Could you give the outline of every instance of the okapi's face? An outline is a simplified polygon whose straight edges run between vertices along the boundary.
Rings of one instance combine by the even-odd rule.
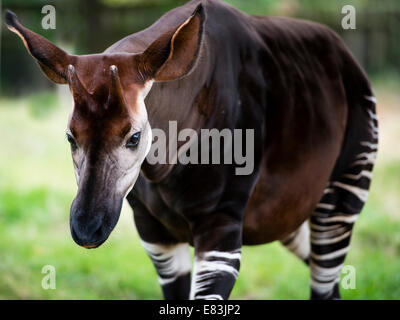
[[[83,85],[89,81],[81,81],[73,65],[68,66],[68,80],[74,99],[74,105],[67,128],[67,138],[70,144],[71,150],[78,186],[78,192],[71,206],[70,223],[72,238],[79,244],[88,248],[97,246],[105,241],[118,220],[123,199],[130,190],[139,175],[141,165],[150,148],[152,139],[150,125],[148,121],[144,100],[151,87],[152,81],[142,82],[138,79],[123,88],[118,68],[122,71],[125,67],[121,63],[122,59],[111,62],[101,57],[92,70],[98,69],[101,75],[81,77],[88,80],[95,86],[92,93]]]
[[[69,120],[66,134],[70,145],[78,187],[78,192],[71,206],[70,217],[71,234],[76,243],[87,248],[96,248],[106,240],[118,221],[123,199],[132,188],[139,174],[141,166],[150,148],[152,139],[151,130],[144,101],[154,81],[168,81],[180,78],[188,74],[193,68],[199,56],[205,17],[201,4],[184,23],[160,36],[145,50],[140,54],[119,53],[78,56],[70,55],[39,35],[22,26],[13,13],[7,11],[6,20],[8,28],[20,36],[29,52],[36,60],[49,79],[57,83],[68,84],[74,100],[74,104]]]

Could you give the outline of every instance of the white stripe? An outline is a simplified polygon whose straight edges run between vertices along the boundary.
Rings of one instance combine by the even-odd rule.
[[[371,123],[371,129],[372,129],[374,133],[378,134],[379,132],[379,128],[375,126],[375,125]]]
[[[365,160],[358,160],[353,162],[352,165],[352,166],[361,165],[374,164],[376,160],[377,154],[377,152],[372,152],[368,153],[362,153],[358,155],[357,155],[356,159],[365,158]]]
[[[321,283],[317,281],[319,280],[315,280],[311,278],[310,279],[310,285],[314,291],[315,291],[322,295],[325,294],[326,294],[332,291],[336,283],[338,283],[340,279],[340,277],[337,277],[336,279],[329,283]]]
[[[363,146],[365,146],[375,150],[378,148],[378,144],[369,142],[367,141],[362,141],[359,143]]]
[[[313,236],[311,239],[311,243],[314,244],[321,245],[326,244],[330,244],[338,242],[346,238],[351,235],[351,230],[339,236],[334,238],[322,239],[315,239]]]
[[[188,243],[181,243],[176,245],[172,245],[152,244],[141,240],[142,245],[152,260],[157,270],[157,272],[161,273],[158,278],[160,285],[163,285],[174,282],[179,276],[189,273],[191,270],[191,264],[190,249]],[[162,274],[172,275],[163,279]],[[164,260],[161,262],[158,260]]]
[[[314,274],[313,276],[315,277],[310,278],[311,287],[315,288],[316,287],[322,288],[323,287],[329,288],[333,288],[335,283],[339,281],[336,280],[340,279],[340,275],[339,274],[331,275],[326,275],[320,274],[318,279]],[[342,265],[339,266],[342,267]],[[331,282],[326,282],[329,281]]]
[[[310,277],[310,285],[314,291],[316,291],[321,294],[325,294],[331,291],[336,283],[340,280],[340,271],[343,264],[330,268],[326,268],[318,266],[311,260],[310,266],[310,270],[312,277]],[[331,281],[328,283],[322,283],[318,281]]]
[[[356,214],[352,214],[354,215],[342,215],[344,216],[337,215],[330,217],[322,218],[324,217],[318,217],[318,222],[325,223],[338,222],[353,223],[358,219],[358,215]]]
[[[204,259],[213,258],[217,258],[234,259],[241,259],[241,255],[240,251],[238,252],[231,252],[214,251],[210,251],[208,252],[207,252],[203,255]]]
[[[339,227],[340,225],[323,226],[322,226],[315,224],[311,223],[311,225],[310,223],[311,229],[318,230],[322,231],[333,230]]]
[[[366,165],[370,164],[374,164],[375,162],[368,159],[366,160],[360,160],[356,161],[351,164],[353,166]]]
[[[376,160],[377,154],[377,152],[365,152],[358,154],[356,157],[356,159],[360,159],[364,158],[374,160]]]
[[[334,259],[347,253],[349,249],[349,246],[346,247],[341,249],[330,253],[319,255],[312,252],[311,251],[311,256],[313,259],[320,260],[329,260]]]
[[[321,217],[324,218],[329,217],[332,213],[321,212],[319,211],[314,211],[313,214],[314,217],[319,217],[317,218]]]
[[[328,268],[322,267],[316,264],[312,261],[311,261],[310,265],[310,269],[313,276],[317,279],[323,280],[336,277],[334,276],[339,274],[343,264],[338,264],[340,265],[330,268]]]
[[[373,119],[378,121],[378,117],[375,113],[368,109],[367,110],[367,111],[370,117]]]
[[[335,209],[335,205],[324,203],[318,203],[317,206],[317,208],[332,210]]]
[[[206,261],[202,260],[204,261],[199,261],[197,264],[197,273],[210,272],[208,273],[219,272],[225,272],[229,273],[235,277],[235,279],[238,275],[238,270],[234,267],[228,264],[224,261]],[[200,275],[201,278],[204,275]]]
[[[346,184],[339,182],[335,181],[337,182],[333,182],[333,186],[334,185],[341,188],[346,190],[352,193],[361,200],[361,201],[366,202],[369,193],[368,190],[362,189],[361,188]]]
[[[332,188],[326,188],[323,193],[326,194],[335,192],[334,191],[334,189]]]
[[[200,295],[196,296],[196,299],[213,300],[223,300],[222,296],[221,296],[217,294],[211,294],[209,295]]]
[[[293,239],[285,246],[292,252],[301,259],[305,259],[309,257],[310,251],[310,229],[308,223],[308,221],[305,221],[299,228],[296,232],[297,233],[294,239]]]
[[[372,172],[367,170],[363,170],[358,174],[357,175],[351,174],[346,174],[342,176],[348,178],[355,180],[357,180],[361,178],[361,177],[365,177],[371,179],[372,179]]]
[[[325,239],[335,237],[340,235],[348,231],[348,226],[341,226],[334,229],[328,231],[317,233],[314,232],[312,235],[314,239]]]
[[[376,104],[377,102],[377,101],[376,97],[372,96],[364,96],[364,98]]]
[[[379,132],[379,128],[375,125],[373,121],[370,121],[369,123],[371,130],[372,128],[373,136],[379,137],[378,136]]]

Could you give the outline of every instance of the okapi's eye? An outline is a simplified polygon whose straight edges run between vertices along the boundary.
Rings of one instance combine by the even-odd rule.
[[[77,145],[75,140],[71,135],[67,133],[67,135],[66,133],[67,139],[71,146],[72,150],[73,150],[77,149]]]
[[[134,148],[138,146],[140,138],[140,132],[136,132],[129,138],[126,144],[126,147],[129,148]]]

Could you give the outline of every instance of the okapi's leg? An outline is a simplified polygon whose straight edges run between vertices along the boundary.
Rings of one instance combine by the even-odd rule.
[[[340,272],[349,249],[350,242],[353,226],[366,199],[366,195],[355,187],[349,188],[342,188],[346,185],[339,182],[333,182],[326,190],[316,210],[311,217],[311,243],[310,266],[310,273],[311,299],[340,299],[339,284],[340,276]]]
[[[195,260],[194,265],[190,297],[191,299],[214,300],[221,300],[228,299],[239,272],[241,255],[241,229],[240,224],[232,222],[229,219],[224,221],[225,226],[221,226],[212,219],[206,218],[202,226],[194,229]]]
[[[134,214],[135,222],[142,244],[153,263],[157,272],[159,282],[162,288],[164,298],[170,300],[189,300],[190,288],[191,257],[189,245],[178,241],[173,237],[170,234],[162,224],[154,218],[151,215],[143,205],[139,201],[135,201],[132,195],[127,199],[134,209]]]
[[[142,244],[152,261],[156,269],[159,282],[162,287],[164,298],[169,300],[184,299],[189,299],[190,283],[191,259],[189,245],[186,243],[170,244],[168,245],[148,243],[142,240]]]
[[[372,175],[372,171],[376,158],[378,135],[377,118],[375,114],[375,103],[373,98],[365,110],[369,116],[363,134],[365,139],[351,148],[354,155],[350,159],[347,169],[341,174],[337,180],[331,181],[311,218],[311,254],[310,258],[311,280],[311,299],[340,299],[339,287],[340,271],[349,248],[353,226],[367,199]]]
[[[285,247],[302,260],[307,264],[309,263],[310,247],[310,230],[309,225],[307,219],[300,227],[285,239],[280,242],[285,246]]]
[[[337,211],[329,217],[323,216],[317,212],[312,216],[311,239],[311,250],[310,269],[311,277],[310,281],[311,289],[311,299],[340,299],[339,284],[340,276],[340,272],[347,253],[348,252],[353,225],[358,215],[356,214],[343,214]]]

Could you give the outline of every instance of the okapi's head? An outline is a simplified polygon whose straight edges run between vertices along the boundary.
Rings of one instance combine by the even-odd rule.
[[[60,84],[69,84],[74,102],[67,129],[67,138],[70,144],[78,187],[78,191],[70,209],[70,226],[72,236],[76,243],[87,248],[98,247],[106,240],[118,221],[123,199],[132,188],[139,174],[141,166],[151,146],[152,136],[144,101],[154,81],[168,81],[183,77],[192,70],[198,56],[203,32],[204,14],[201,4],[184,23],[162,35],[143,51],[137,54],[123,53],[99,54],[80,56],[68,54],[41,36],[22,26],[15,15],[11,11],[6,11],[6,21],[8,28],[20,37],[30,54],[34,57],[45,74],[51,80]]]

